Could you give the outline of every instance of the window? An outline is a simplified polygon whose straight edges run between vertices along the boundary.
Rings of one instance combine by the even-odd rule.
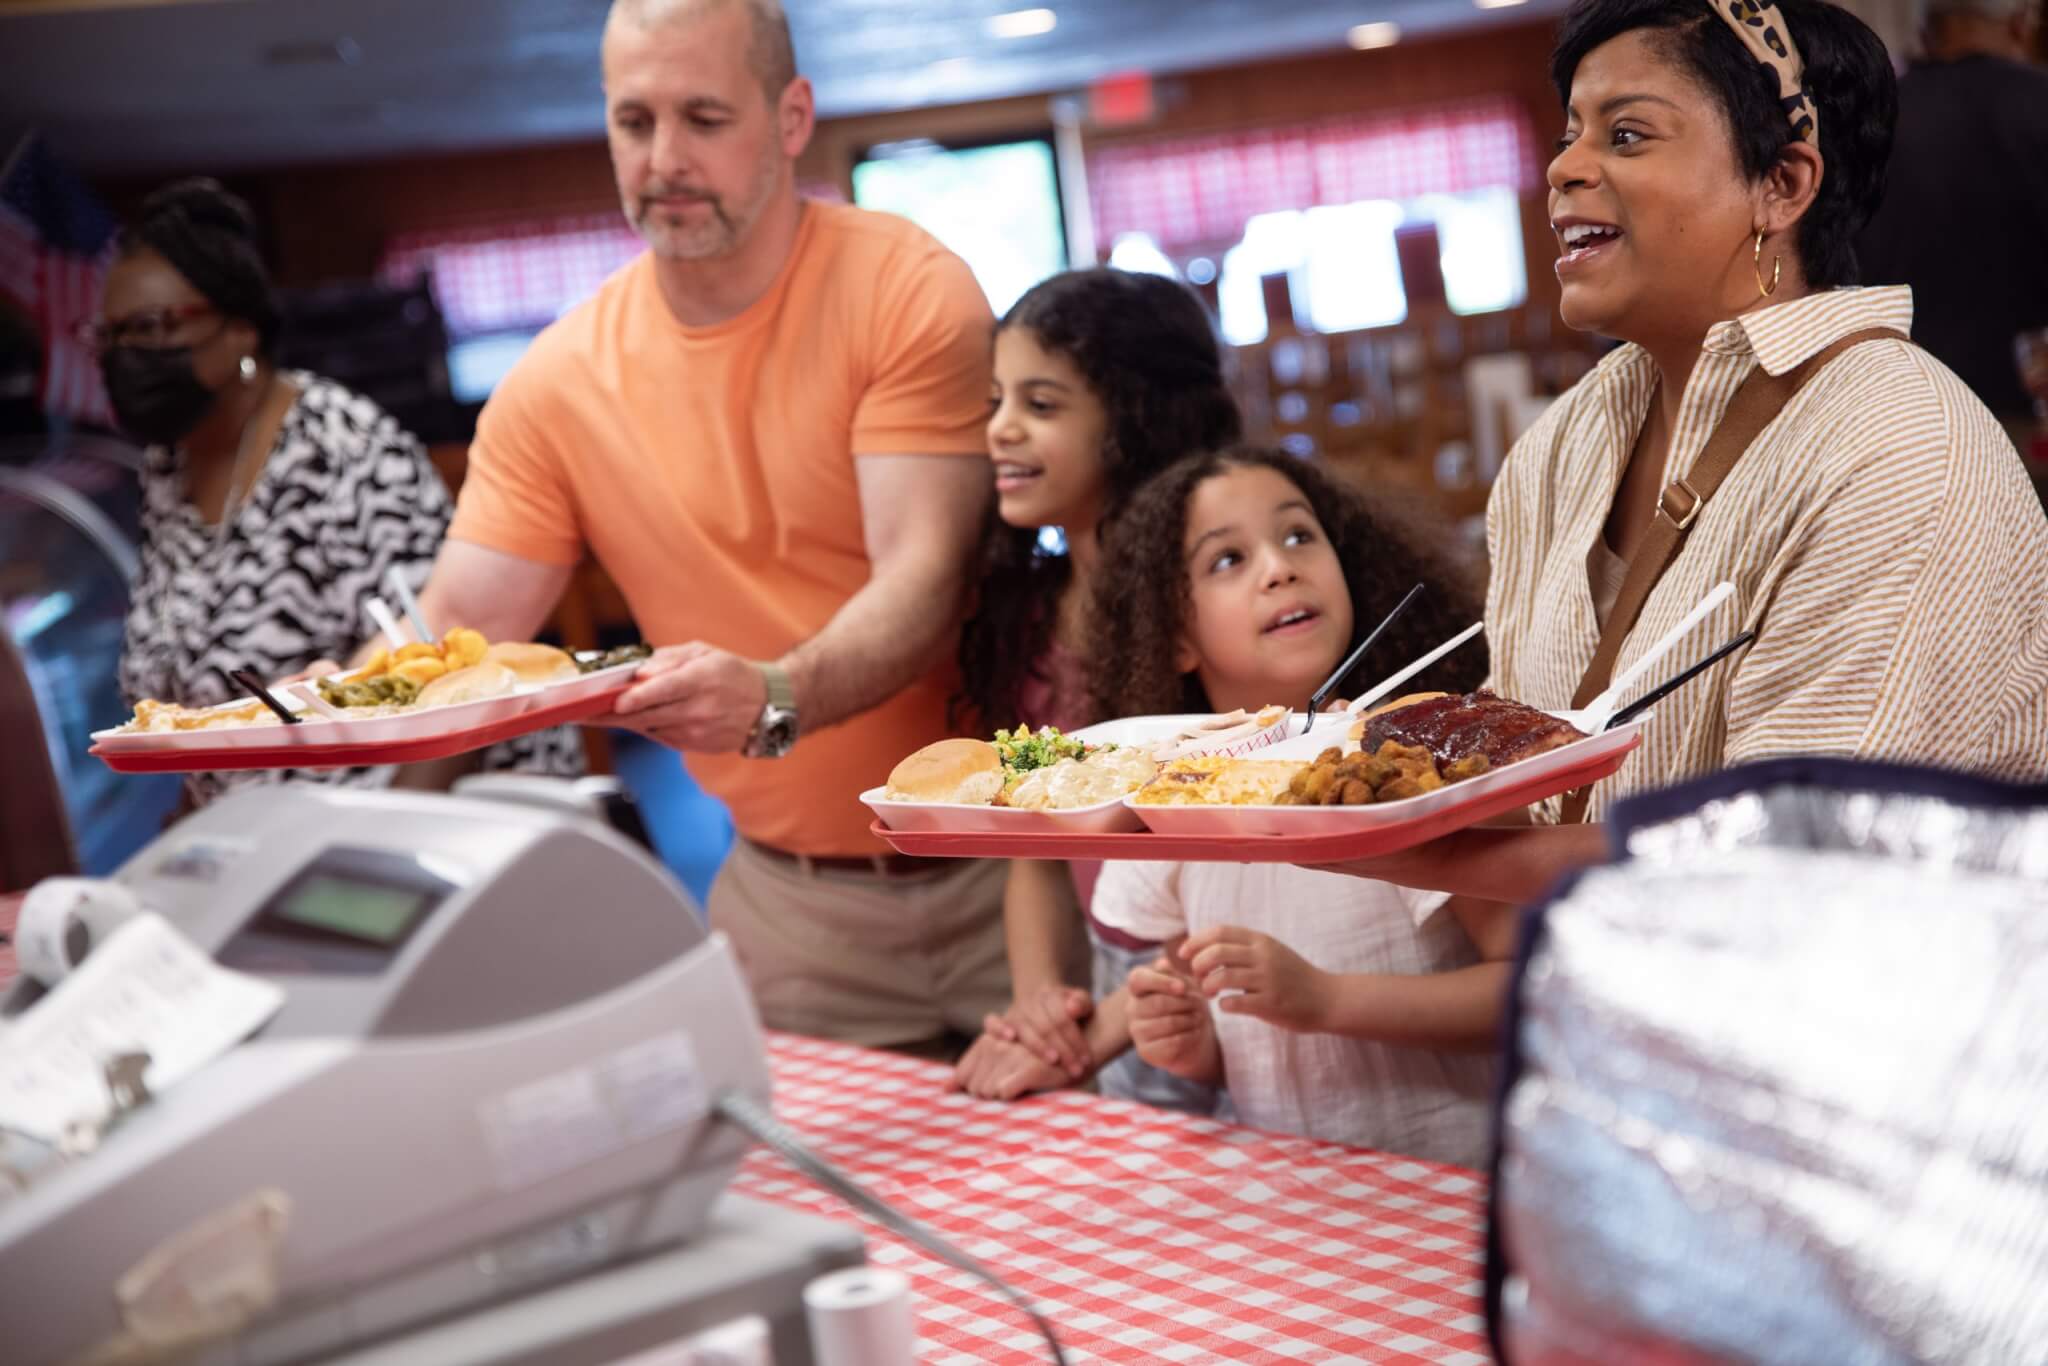
[[[1344,331],[1401,322],[1410,310],[1395,235],[1405,229],[1435,227],[1446,302],[1458,314],[1514,307],[1527,297],[1519,196],[1540,188],[1541,158],[1526,113],[1512,99],[1488,98],[1448,107],[1333,119],[1289,127],[1151,140],[1099,149],[1090,157],[1089,184],[1098,241],[1115,243],[1110,262],[1144,269],[1161,256],[1188,262],[1189,278],[1206,281],[1220,259],[1219,299],[1225,337],[1238,345],[1264,338],[1269,320],[1262,276],[1286,276],[1296,326],[1321,331]]]
[[[1258,215],[1245,225],[1243,239],[1224,254],[1219,291],[1224,339],[1232,345],[1254,344],[1265,339],[1270,326],[1261,278],[1272,275],[1287,276],[1296,327],[1328,334],[1404,322],[1409,306],[1394,234],[1401,228],[1433,225],[1437,230],[1445,296],[1453,313],[1472,314],[1515,307],[1526,301],[1527,291],[1519,197],[1505,187],[1460,194],[1425,195],[1403,203],[1380,200]]]
[[[1411,222],[1434,222],[1441,237],[1441,261],[1447,298],[1453,312],[1466,315],[1517,307],[1527,299],[1526,263],[1520,206],[1516,192],[1503,187],[1457,195],[1429,195],[1408,205]]]
[[[1320,332],[1337,332],[1398,323],[1407,316],[1408,303],[1394,244],[1394,231],[1405,222],[1402,207],[1389,201],[1379,200],[1342,205],[1316,207],[1300,215],[1303,227],[1302,280],[1296,293],[1305,300],[1308,326]]]
[[[1147,273],[1179,279],[1180,273],[1172,261],[1149,234],[1133,232],[1120,235],[1114,245],[1106,262],[1109,267],[1135,273]]]
[[[541,329],[529,328],[487,333],[472,337],[451,340],[447,361],[450,394],[456,402],[466,404],[482,403],[521,357]]]
[[[424,272],[431,275],[436,298],[452,338],[462,340],[490,333],[538,330],[592,293],[605,279],[644,249],[640,237],[618,212],[610,212],[448,233],[420,234],[393,240],[377,272],[387,282],[409,284]]]
[[[900,214],[927,230],[968,263],[999,316],[1031,286],[1067,267],[1064,221],[1053,145],[1048,138],[1039,137],[982,145],[943,145],[925,141],[873,147],[853,169],[854,201],[861,206]]]

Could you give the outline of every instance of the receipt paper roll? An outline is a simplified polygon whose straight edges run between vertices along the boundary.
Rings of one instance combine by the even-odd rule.
[[[888,1269],[864,1266],[838,1271],[811,1281],[803,1291],[815,1366],[913,1366],[915,1351],[909,1284],[904,1274]]]
[[[21,971],[46,986],[53,986],[78,966],[97,944],[104,941],[115,929],[141,912],[142,907],[128,887],[107,880],[77,877],[57,877],[44,880],[29,892],[22,906],[14,934]]]

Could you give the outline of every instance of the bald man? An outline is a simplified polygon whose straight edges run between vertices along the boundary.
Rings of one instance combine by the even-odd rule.
[[[1924,57],[1899,81],[1899,114],[1885,201],[1857,245],[1866,284],[1906,283],[1914,289],[1914,339],[1954,370],[2018,435],[2030,421],[2030,402],[2021,385],[2014,345],[2020,332],[2048,327],[2048,72],[2029,63],[2039,0],[1927,0]]]
[[[992,483],[982,435],[990,386],[990,309],[966,265],[904,219],[799,198],[792,167],[813,133],[813,90],[795,69],[787,23],[770,0],[617,0],[601,43],[608,138],[623,209],[649,250],[538,338],[483,409],[455,521],[422,599],[431,620],[474,624],[492,638],[530,638],[587,554],[616,580],[655,653],[611,718],[681,752],[698,781],[730,807],[739,839],[710,896],[710,921],[733,940],[769,1027],[947,1056],[1010,999],[1000,925],[1000,866],[897,857],[872,836],[857,794],[882,782],[899,758],[944,734],[951,648]],[[588,915],[601,934],[605,907],[599,899],[563,913]]]

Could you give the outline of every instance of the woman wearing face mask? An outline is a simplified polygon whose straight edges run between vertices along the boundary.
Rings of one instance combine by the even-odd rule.
[[[1553,407],[1509,455],[1488,510],[1492,574],[1485,620],[1497,691],[1547,709],[1585,704],[1724,579],[1737,590],[1662,667],[1666,674],[1748,630],[1755,641],[1660,703],[1640,747],[1613,779],[1535,811],[1536,829],[1474,829],[1349,871],[1503,902],[1533,900],[1562,872],[1606,857],[1600,814],[1617,798],[1773,754],[1828,754],[1926,764],[2027,781],[2048,776],[2048,529],[2006,433],[1954,374],[1909,341],[1911,291],[1860,287],[1852,241],[1881,198],[1897,98],[1885,48],[1858,19],[1821,0],[1578,0],[1564,21],[1551,68],[1566,120],[1548,178],[1565,322],[1627,342]]]
[[[291,674],[322,658],[343,658],[375,630],[361,612],[394,565],[422,583],[451,516],[451,500],[418,441],[368,400],[310,373],[280,371],[271,361],[280,320],[246,207],[211,181],[193,179],[152,194],[122,240],[105,284],[101,319],[90,327],[117,422],[144,446],[141,570],[127,623],[120,677],[130,703],[145,697],[192,706],[213,705],[241,694],[224,671],[245,667],[268,679]],[[393,781],[394,769],[193,773],[187,783],[187,802],[199,805],[238,784],[297,778],[382,786]],[[581,745],[571,732],[547,732],[487,751],[484,764],[572,774],[582,771]]]

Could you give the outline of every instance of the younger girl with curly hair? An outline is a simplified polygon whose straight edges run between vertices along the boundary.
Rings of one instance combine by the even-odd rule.
[[[1129,975],[1126,993],[1097,1009],[1121,1017],[1143,1061],[1191,1081],[1227,1086],[1236,1118],[1251,1125],[1471,1166],[1485,1161],[1495,1018],[1512,948],[1513,920],[1508,909],[1283,865],[1111,863],[1098,883],[1094,912],[1107,924],[1173,946]],[[1099,706],[1120,713],[1246,709],[1305,698],[1418,580],[1427,590],[1361,665],[1366,684],[1439,644],[1474,619],[1478,605],[1456,577],[1402,535],[1404,526],[1310,464],[1262,451],[1235,451],[1176,464],[1133,500],[1105,547],[1092,660]],[[1484,651],[1468,645],[1416,680],[1416,688],[1470,689],[1484,676]]]
[[[1396,620],[1346,682],[1367,684],[1414,660],[1477,620],[1482,606],[1466,572],[1422,543],[1449,541],[1425,509],[1367,495],[1316,465],[1275,451],[1246,447],[1185,458],[1151,482],[1131,501],[1103,552],[1089,650],[1096,711],[1107,716],[1200,713],[1274,704],[1300,705],[1358,642],[1419,582],[1426,586],[1424,596]],[[1190,562],[1193,524],[1224,489],[1255,485],[1278,487],[1276,480],[1293,488],[1290,504],[1306,517],[1304,545],[1331,553],[1343,581],[1345,607],[1307,629],[1300,625],[1262,633],[1251,659],[1237,659],[1234,645],[1202,649],[1204,595],[1219,577]],[[1475,641],[1411,682],[1411,689],[1470,690],[1486,676],[1485,646]],[[1232,666],[1255,673],[1268,689],[1249,702],[1216,696],[1216,684],[1235,696],[1242,691]],[[1225,569],[1243,569],[1242,550]],[[1215,539],[1233,539],[1210,527]]]

